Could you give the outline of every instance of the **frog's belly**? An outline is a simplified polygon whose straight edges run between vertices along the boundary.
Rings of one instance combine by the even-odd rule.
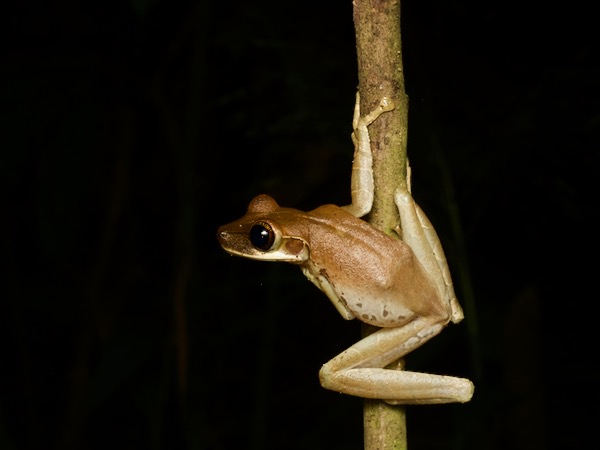
[[[399,326],[408,322],[414,318],[415,312],[398,302],[369,298],[354,294],[354,295],[343,296],[347,306],[357,319],[372,325],[382,327],[394,327]]]

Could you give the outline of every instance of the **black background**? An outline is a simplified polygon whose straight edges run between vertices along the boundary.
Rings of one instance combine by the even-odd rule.
[[[201,1],[66,2],[3,5],[1,186],[0,193],[0,449],[119,449],[362,449],[362,401],[321,389],[317,376],[320,365],[358,339],[359,323],[343,321],[325,297],[292,266],[260,263],[227,256],[214,239],[217,226],[241,216],[253,195],[269,192],[281,204],[309,210],[323,203],[348,203],[351,156],[351,119],[357,81],[351,1]],[[407,92],[410,98],[409,153],[413,168],[413,193],[433,221],[443,242],[467,318],[408,357],[408,368],[469,377],[476,382],[475,398],[468,404],[408,408],[409,449],[514,449],[579,448],[594,440],[597,420],[596,318],[598,250],[595,221],[600,115],[596,90],[599,78],[596,16],[576,3],[443,1],[403,1],[403,45]]]

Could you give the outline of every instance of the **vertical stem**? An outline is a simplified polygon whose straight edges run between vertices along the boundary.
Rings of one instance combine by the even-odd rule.
[[[396,106],[394,110],[382,116],[369,127],[374,161],[375,189],[375,200],[369,221],[375,226],[387,232],[394,229],[398,222],[398,215],[394,200],[394,193],[398,187],[406,182],[407,157],[406,152],[408,116],[408,97],[405,95],[400,35],[400,0],[354,0],[354,20],[357,49],[359,88],[361,96],[361,111],[372,111],[384,96],[391,98]]]
[[[384,95],[394,101],[396,108],[388,114],[383,115],[369,127],[373,157],[373,166],[375,182],[375,197],[372,211],[369,216],[370,223],[388,233],[395,229],[399,222],[397,209],[394,203],[394,193],[398,187],[406,183],[407,158],[406,154],[408,114],[408,98],[405,93],[403,71],[400,32],[400,0],[354,0],[354,20],[357,50],[359,87],[361,98],[361,111],[372,111]],[[393,406],[379,400],[366,400],[364,406],[364,424],[365,450],[398,450],[407,448],[405,411],[403,407]]]

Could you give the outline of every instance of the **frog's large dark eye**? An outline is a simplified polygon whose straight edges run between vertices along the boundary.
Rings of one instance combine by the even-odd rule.
[[[271,225],[267,223],[263,222],[258,222],[252,226],[249,233],[249,238],[252,245],[258,249],[265,251],[269,250],[272,246],[275,240],[275,233]]]

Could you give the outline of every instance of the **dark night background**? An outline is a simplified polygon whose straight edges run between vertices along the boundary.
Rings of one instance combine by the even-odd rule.
[[[362,401],[321,389],[317,376],[320,365],[358,339],[359,323],[343,321],[328,300],[292,266],[260,263],[227,256],[214,239],[217,226],[241,216],[253,195],[268,192],[284,205],[306,209],[349,201],[352,111],[357,80],[351,1],[138,1],[89,3],[68,0],[3,6],[2,97],[3,113],[0,170],[0,449],[362,449]],[[589,447],[598,422],[595,319],[597,257],[596,190],[599,141],[597,16],[574,3],[445,1],[403,1],[403,43],[407,93],[410,97],[409,153],[413,167],[413,191],[443,240],[466,318],[408,357],[409,369],[471,377],[476,384],[475,398],[469,404],[408,407],[410,449],[553,449]]]

